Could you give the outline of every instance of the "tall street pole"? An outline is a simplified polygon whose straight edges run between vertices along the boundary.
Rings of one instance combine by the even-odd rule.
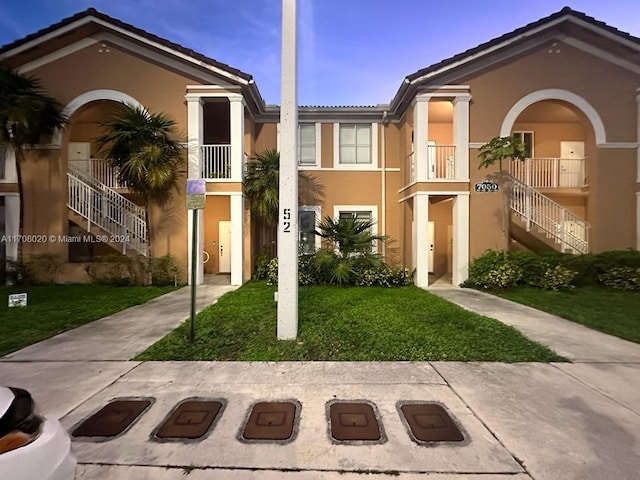
[[[298,327],[298,169],[298,151],[297,78],[297,0],[282,0],[282,59],[280,129],[279,211],[278,232],[278,293],[277,316],[277,339],[296,339]]]

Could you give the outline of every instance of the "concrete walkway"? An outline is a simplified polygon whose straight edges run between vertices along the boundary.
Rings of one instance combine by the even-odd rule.
[[[122,436],[102,443],[76,439],[73,446],[80,462],[76,478],[84,480],[243,480],[248,479],[283,480],[360,480],[396,478],[400,480],[571,480],[636,479],[640,464],[640,345],[623,341],[476,291],[453,289],[434,292],[467,308],[516,326],[528,336],[547,345],[575,362],[546,364],[530,363],[378,362],[127,362],[143,345],[127,340],[121,349],[109,321],[81,336],[68,336],[64,342],[50,340],[0,359],[0,383],[28,387],[47,414],[59,416],[69,430],[116,397],[152,397],[152,407]],[[177,403],[190,396],[225,400],[226,406],[212,431],[200,441],[160,443],[149,437]],[[386,440],[381,444],[340,445],[331,440],[326,413],[327,403],[336,400],[365,400],[376,405]],[[286,444],[240,442],[238,438],[251,408],[255,402],[296,399],[302,407],[295,440]],[[422,446],[412,440],[397,408],[400,401],[440,402],[453,415],[466,435],[464,443]],[[129,339],[144,334],[147,345],[155,340],[145,333],[153,322],[164,323],[181,295],[173,294],[130,311],[145,321],[127,323],[133,315],[122,315]],[[167,320],[164,328],[169,330],[187,317],[176,306],[174,324]],[[91,349],[75,345],[89,341]]]
[[[172,331],[190,317],[190,288],[186,287],[151,300],[144,304],[132,307],[115,314],[66,332],[3,357],[2,360],[29,361],[122,361],[129,360]],[[216,302],[219,297],[236,288],[229,285],[199,285],[196,290],[196,310],[200,311],[207,306]]]

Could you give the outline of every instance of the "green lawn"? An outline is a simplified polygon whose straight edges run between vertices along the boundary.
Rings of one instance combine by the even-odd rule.
[[[566,291],[546,291],[535,289],[519,289],[498,294],[510,300],[521,303],[584,325],[591,328],[635,342],[640,344],[640,292],[631,292],[599,287],[584,287]]]
[[[144,303],[150,299],[171,291],[175,287],[114,287],[98,285],[50,285],[52,286],[0,287],[0,356],[4,355],[78,326],[117,312],[131,306]],[[28,306],[8,308],[8,295],[12,293],[24,293],[28,293]]]
[[[494,320],[469,312],[415,287],[395,288],[357,287],[345,288],[323,286],[299,287],[299,337],[297,341],[276,341],[276,305],[273,300],[274,289],[261,282],[250,282],[241,288],[222,297],[218,302],[199,314],[196,320],[196,341],[193,345],[188,342],[189,321],[136,357],[140,360],[231,360],[254,361],[315,360],[383,360],[415,360],[503,361],[507,362],[564,360],[546,348],[528,340],[514,329]]]

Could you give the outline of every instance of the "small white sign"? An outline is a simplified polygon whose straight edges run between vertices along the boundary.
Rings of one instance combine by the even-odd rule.
[[[23,307],[27,306],[27,293],[19,293],[17,294],[10,294],[8,298],[8,307]]]

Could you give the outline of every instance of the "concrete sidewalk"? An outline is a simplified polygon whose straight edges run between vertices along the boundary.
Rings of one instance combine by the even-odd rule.
[[[530,337],[550,346],[575,362],[551,364],[524,363],[516,364],[441,362],[158,362],[102,361],[117,347],[114,336],[101,350],[99,329],[87,331],[95,351],[72,345],[86,340],[81,336],[35,350],[16,352],[11,359],[0,359],[0,384],[10,384],[30,389],[47,414],[60,416],[64,426],[70,430],[114,398],[152,397],[153,405],[126,434],[103,443],[77,439],[73,443],[79,462],[77,480],[223,480],[312,480],[420,479],[441,480],[572,480],[635,479],[640,468],[640,346],[580,327],[552,316],[538,317],[536,312],[473,290],[432,291],[476,311],[513,324]],[[193,397],[224,400],[227,404],[211,432],[200,441],[163,443],[152,440],[150,435],[179,401]],[[340,445],[331,440],[326,411],[328,402],[338,400],[364,400],[375,404],[387,440],[381,444]],[[240,442],[238,438],[253,404],[259,401],[297,400],[302,408],[295,441],[285,444]],[[397,409],[400,401],[440,402],[462,426],[466,440],[460,444],[420,445],[411,439]],[[146,329],[153,314],[144,322],[127,324],[132,337],[136,328]],[[163,312],[175,301],[174,297],[160,307],[148,304],[148,311]],[[131,345],[119,353],[122,359],[138,348]],[[60,348],[74,351],[73,355],[59,352]],[[104,327],[108,339],[112,328]]]
[[[640,345],[617,337],[601,333],[576,323],[561,318],[487,293],[471,289],[454,288],[446,289],[441,288],[428,291],[470,311],[498,320],[519,330],[527,337],[549,347],[557,353],[574,362],[608,362],[619,363],[623,362],[640,363]]]
[[[186,287],[153,299],[143,304],[126,309],[115,314],[79,327],[23,349],[3,357],[2,361],[124,361],[129,360],[172,331],[190,317],[190,287]],[[215,303],[220,296],[237,288],[229,285],[205,285],[197,286],[196,310],[200,311],[207,306]]]

